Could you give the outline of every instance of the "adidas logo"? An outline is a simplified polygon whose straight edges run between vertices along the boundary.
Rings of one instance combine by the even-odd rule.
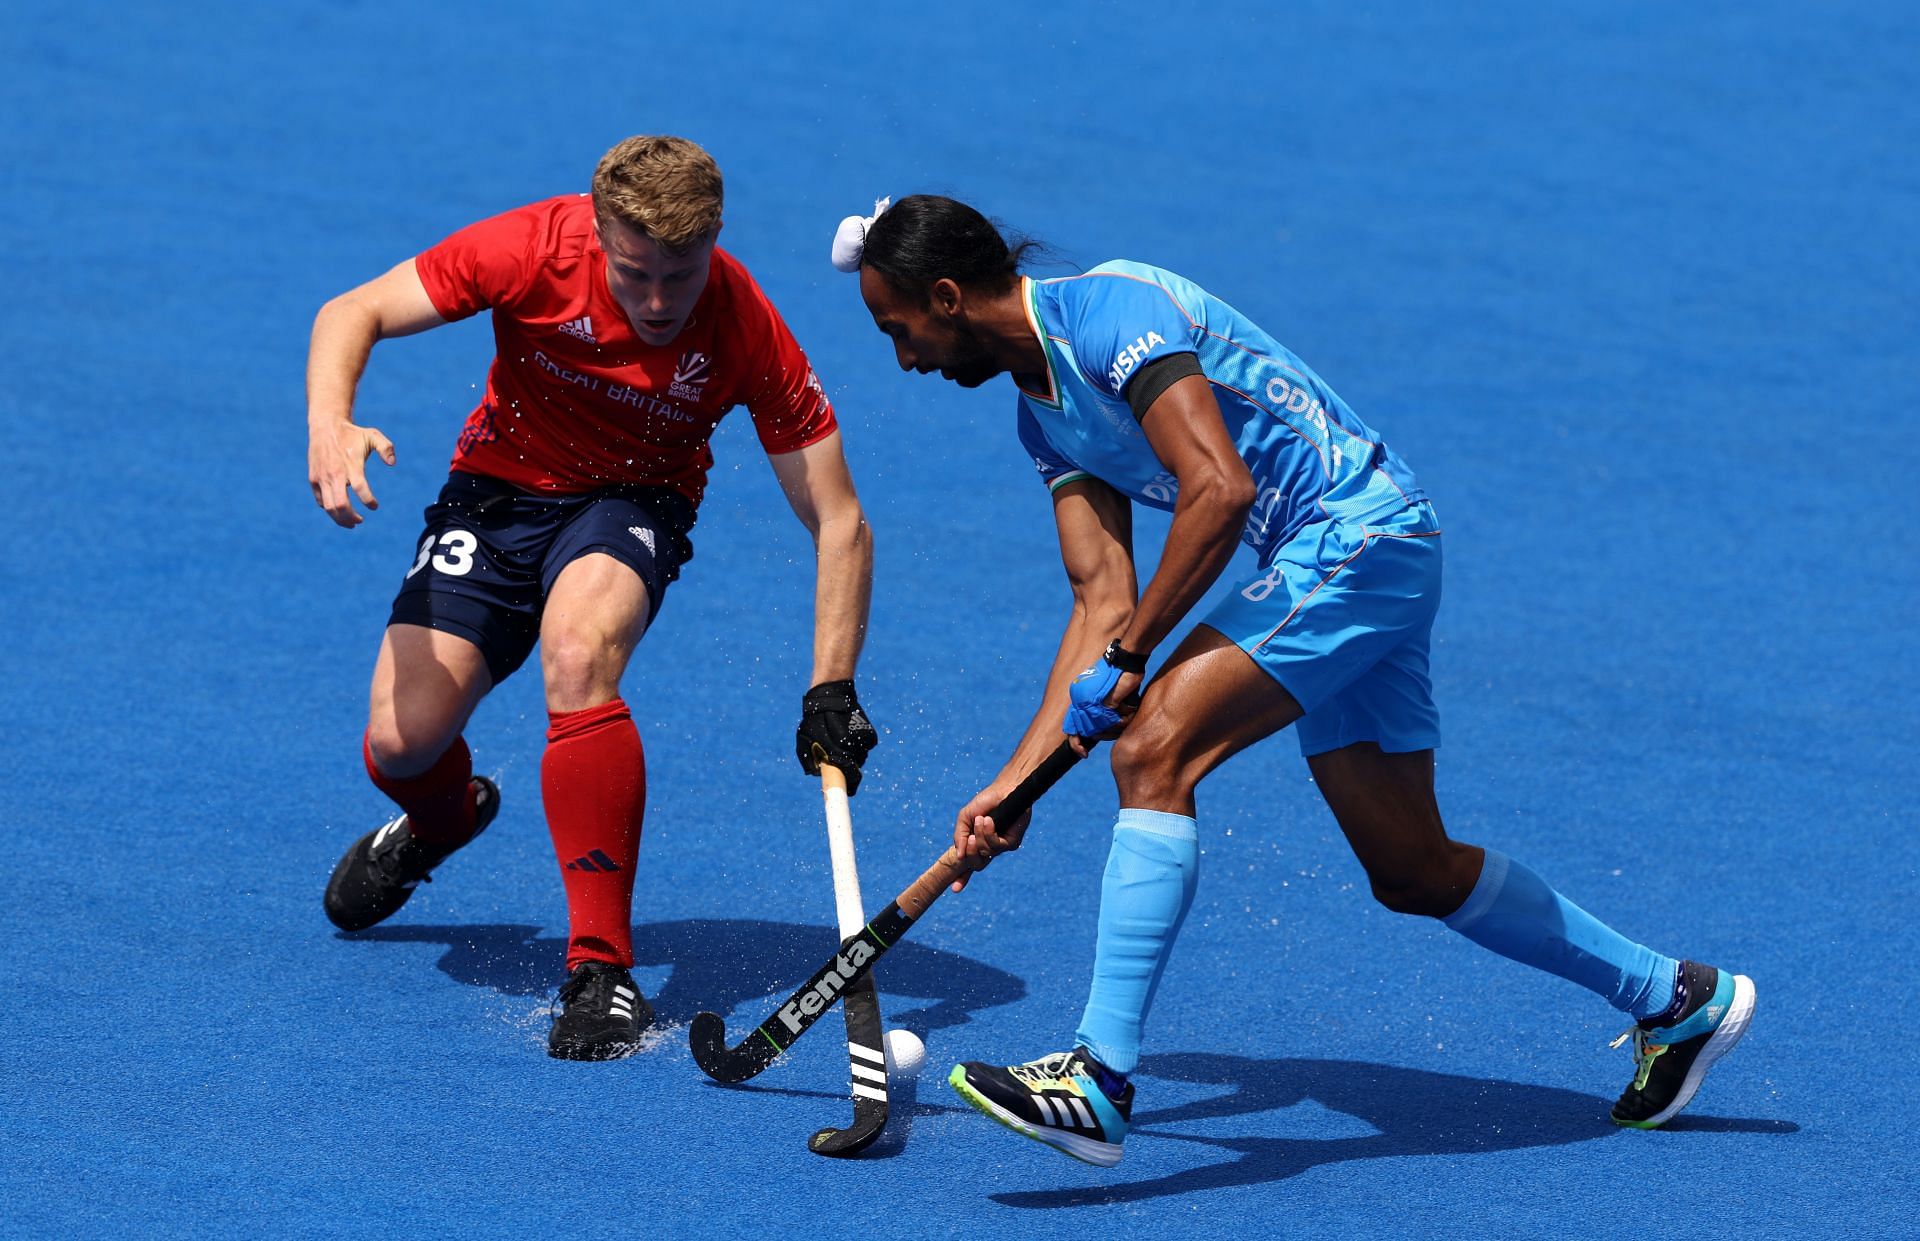
[[[849,1040],[852,1094],[885,1103],[889,1100],[886,1089],[888,1080],[883,1052]]]
[[[651,553],[656,551],[654,535],[650,529],[642,526],[629,527],[629,533],[636,537],[647,549]]]
[[[1090,1130],[1099,1130],[1097,1124],[1085,1105],[1079,1098],[1070,1095],[1051,1098],[1040,1093],[1031,1097],[1043,1123],[1054,1128],[1078,1128]],[[1056,1117],[1055,1108],[1059,1111]]]
[[[1725,1009],[1725,1005],[1709,1005],[1707,1008],[1708,1017],[1711,1022],[1718,1023]]]
[[[603,851],[596,848],[587,855],[578,858],[566,864],[565,870],[590,873],[617,872],[622,868]]]
[[[559,330],[563,333],[585,342],[597,344],[597,340],[593,332],[590,316],[583,316],[575,320],[560,325]]]
[[[633,1020],[633,1010],[632,1003],[635,993],[631,988],[623,985],[616,985],[609,1003],[610,1014],[629,1020]]]

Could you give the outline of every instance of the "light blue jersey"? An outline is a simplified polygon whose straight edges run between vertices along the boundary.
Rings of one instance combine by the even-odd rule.
[[[1296,728],[1302,751],[1310,756],[1366,741],[1392,753],[1431,749],[1440,743],[1428,665],[1431,626],[1440,598],[1441,547],[1437,517],[1406,466],[1307,365],[1235,309],[1171,271],[1115,260],[1074,278],[1021,282],[1022,301],[1048,361],[1044,393],[1020,388],[1019,435],[1050,489],[1092,475],[1138,503],[1173,510],[1178,482],[1154,453],[1124,394],[1128,379],[1154,358],[1193,352],[1218,402],[1227,429],[1256,484],[1259,494],[1240,537],[1258,553],[1258,567],[1209,612],[1204,622],[1240,647],[1295,698],[1305,713]]]
[[[1147,361],[1181,352],[1193,352],[1219,403],[1227,429],[1256,482],[1257,498],[1241,537],[1263,560],[1309,523],[1330,519],[1363,524],[1424,499],[1409,469],[1314,372],[1255,323],[1192,282],[1166,270],[1127,261],[1110,261],[1080,276],[1022,282],[1023,303],[1048,360],[1047,391],[1019,390],[1019,436],[1050,489],[1091,474],[1138,502],[1167,511],[1174,508],[1178,482],[1155,455],[1124,395],[1127,380]]]

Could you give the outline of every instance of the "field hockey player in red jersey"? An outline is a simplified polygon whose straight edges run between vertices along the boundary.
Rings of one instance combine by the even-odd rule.
[[[369,456],[394,464],[395,446],[377,429],[354,422],[354,394],[374,343],[491,310],[496,349],[482,401],[468,418],[395,598],[375,665],[363,751],[366,773],[400,813],[347,848],[325,889],[325,912],[342,930],[361,931],[394,914],[434,869],[482,832],[499,812],[500,789],[473,769],[464,731],[478,703],[539,647],[549,721],[541,774],[545,812],[565,886],[570,922],[565,971],[548,1043],[554,1057],[609,1060],[635,1051],[652,1012],[632,979],[631,904],[647,784],[641,740],[619,685],[633,653],[693,549],[690,536],[713,458],[709,438],[730,408],[745,404],[783,492],[816,544],[815,636],[796,743],[803,767],[817,774],[821,755],[845,772],[851,792],[876,738],[852,683],[870,602],[872,543],[830,403],[791,331],[742,263],[715,245],[722,227],[723,178],[707,151],[680,137],[640,136],[619,143],[599,162],[590,193],[549,198],[476,223],[323,306],[314,324],[308,372],[309,476],[315,503],[346,529],[377,505],[365,473]]]

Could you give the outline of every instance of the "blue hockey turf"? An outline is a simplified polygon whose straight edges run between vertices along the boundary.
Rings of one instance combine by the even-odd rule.
[[[0,558],[5,1003],[0,1005],[0,1236],[1527,1236],[1914,1235],[1915,891],[1920,578],[1910,507],[1920,467],[1920,19],[1904,4],[1496,5],[944,6],[108,5],[90,1],[14,8],[1,26],[1,429],[13,484]],[[1044,496],[1013,436],[1012,393],[902,374],[827,249],[836,221],[886,193],[952,192],[1056,246],[1068,269],[1122,256],[1174,268],[1244,309],[1307,360],[1411,463],[1444,520],[1449,573],[1433,658],[1444,729],[1439,791],[1455,836],[1506,850],[1631,937],[1751,975],[1760,999],[1752,1033],[1665,1131],[1618,1131],[1605,1114],[1632,1071],[1618,1015],[1585,992],[1379,908],[1285,735],[1234,760],[1201,790],[1202,884],[1154,1014],[1125,1161],[1102,1172],[1027,1143],[972,1112],[940,1080],[959,1058],[1021,1060],[1066,1046],[1083,1003],[1114,792],[1102,762],[1083,765],[1042,804],[1026,849],[939,903],[877,973],[888,1021],[925,1036],[931,1063],[876,1149],[852,1162],[810,1155],[806,1137],[851,1115],[837,1016],[750,1084],[714,1086],[690,1060],[685,1023],[712,1007],[741,1035],[831,951],[834,907],[818,790],[791,757],[810,648],[812,555],[742,414],[724,424],[692,560],[625,681],[651,767],[635,926],[639,977],[665,1027],[643,1055],[600,1066],[550,1061],[542,1040],[565,945],[565,905],[538,798],[545,711],[533,666],[484,703],[467,737],[504,792],[500,821],[387,924],[351,937],[326,923],[319,893],[340,851],[390,813],[360,768],[366,685],[388,605],[492,348],[482,321],[379,347],[358,410],[398,444],[399,466],[373,469],[381,511],[352,533],[333,527],[307,494],[302,386],[307,334],[319,304],[485,214],[585,186],[601,152],[633,132],[679,132],[707,144],[729,177],[726,236],[791,322],[836,403],[879,553],[861,696],[884,734],[853,807],[867,907],[879,908],[940,853],[957,807],[993,774],[1025,722],[1069,605]],[[1167,523],[1141,517],[1146,564]]]

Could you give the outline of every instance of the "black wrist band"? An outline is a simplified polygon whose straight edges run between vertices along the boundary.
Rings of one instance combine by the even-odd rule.
[[[1119,639],[1114,639],[1107,647],[1103,657],[1107,663],[1124,673],[1142,674],[1146,671],[1147,655],[1129,651],[1120,646]]]

